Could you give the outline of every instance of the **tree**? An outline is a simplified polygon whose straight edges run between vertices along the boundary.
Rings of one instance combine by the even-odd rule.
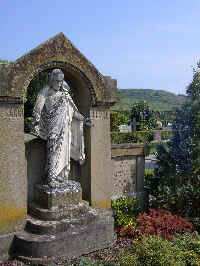
[[[137,124],[136,129],[137,130],[150,130],[154,128],[156,124],[155,114],[154,112],[145,101],[141,101],[133,104],[131,110],[131,120],[133,120],[135,118]]]
[[[119,131],[119,126],[123,124],[127,124],[126,125],[130,124],[130,110],[114,111],[111,110],[110,117],[110,127],[111,131],[115,131],[115,132]]]
[[[173,136],[165,149],[163,146],[159,146],[157,152],[158,166],[155,170],[155,179],[151,181],[152,185],[156,183],[157,189],[154,188],[154,194],[157,198],[158,207],[162,208],[166,208],[171,211],[185,216],[196,217],[200,215],[200,64],[199,62],[194,70],[193,79],[187,90],[187,100],[180,108],[176,110],[176,117],[172,124]]]
[[[192,105],[191,106],[191,118],[192,138],[192,151],[191,155],[192,159],[192,170],[193,180],[194,178],[197,183],[200,183],[200,62],[198,62],[196,68],[193,68],[193,79],[190,85],[188,86],[187,91],[188,96],[191,98]]]

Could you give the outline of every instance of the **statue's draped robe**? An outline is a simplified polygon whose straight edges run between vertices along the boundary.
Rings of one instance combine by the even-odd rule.
[[[70,168],[70,157],[79,162],[83,163],[85,159],[84,149],[83,132],[83,122],[78,120],[73,117],[78,111],[70,95],[65,91],[59,91],[54,95],[47,97],[48,85],[41,90],[38,96],[34,109],[34,124],[39,123],[34,128],[35,134],[47,141],[47,155],[46,170],[49,182],[56,181],[56,180],[63,181],[67,179],[69,174]]]

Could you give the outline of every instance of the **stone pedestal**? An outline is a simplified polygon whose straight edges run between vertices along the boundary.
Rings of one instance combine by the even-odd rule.
[[[47,186],[49,185],[35,185],[34,202],[29,207],[29,214],[24,231],[21,232],[15,235],[12,248],[14,256],[32,263],[44,263],[57,256],[77,257],[95,250],[104,248],[114,243],[115,239],[114,228],[114,222],[111,210],[105,210],[94,208],[89,206],[88,203],[82,200],[82,192],[80,184],[74,181],[69,181],[63,184],[63,183],[52,189]]]

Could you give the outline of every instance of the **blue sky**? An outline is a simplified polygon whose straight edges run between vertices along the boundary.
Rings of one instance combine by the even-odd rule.
[[[143,88],[162,89],[177,93],[185,93],[185,88],[192,79],[192,68],[200,57],[200,24],[199,20],[200,0],[170,0],[166,1],[158,0],[71,0],[73,1],[61,0],[54,1],[50,0],[0,0],[0,58],[10,60],[15,60],[30,50],[59,32],[63,32],[73,43],[98,69],[102,74],[111,76],[117,79],[119,88]]]

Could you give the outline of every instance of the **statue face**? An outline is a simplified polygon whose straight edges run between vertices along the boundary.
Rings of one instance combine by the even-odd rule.
[[[51,84],[53,89],[56,91],[59,91],[63,83],[64,77],[62,74],[57,74],[59,75],[55,75],[53,81],[52,79],[52,84]]]

